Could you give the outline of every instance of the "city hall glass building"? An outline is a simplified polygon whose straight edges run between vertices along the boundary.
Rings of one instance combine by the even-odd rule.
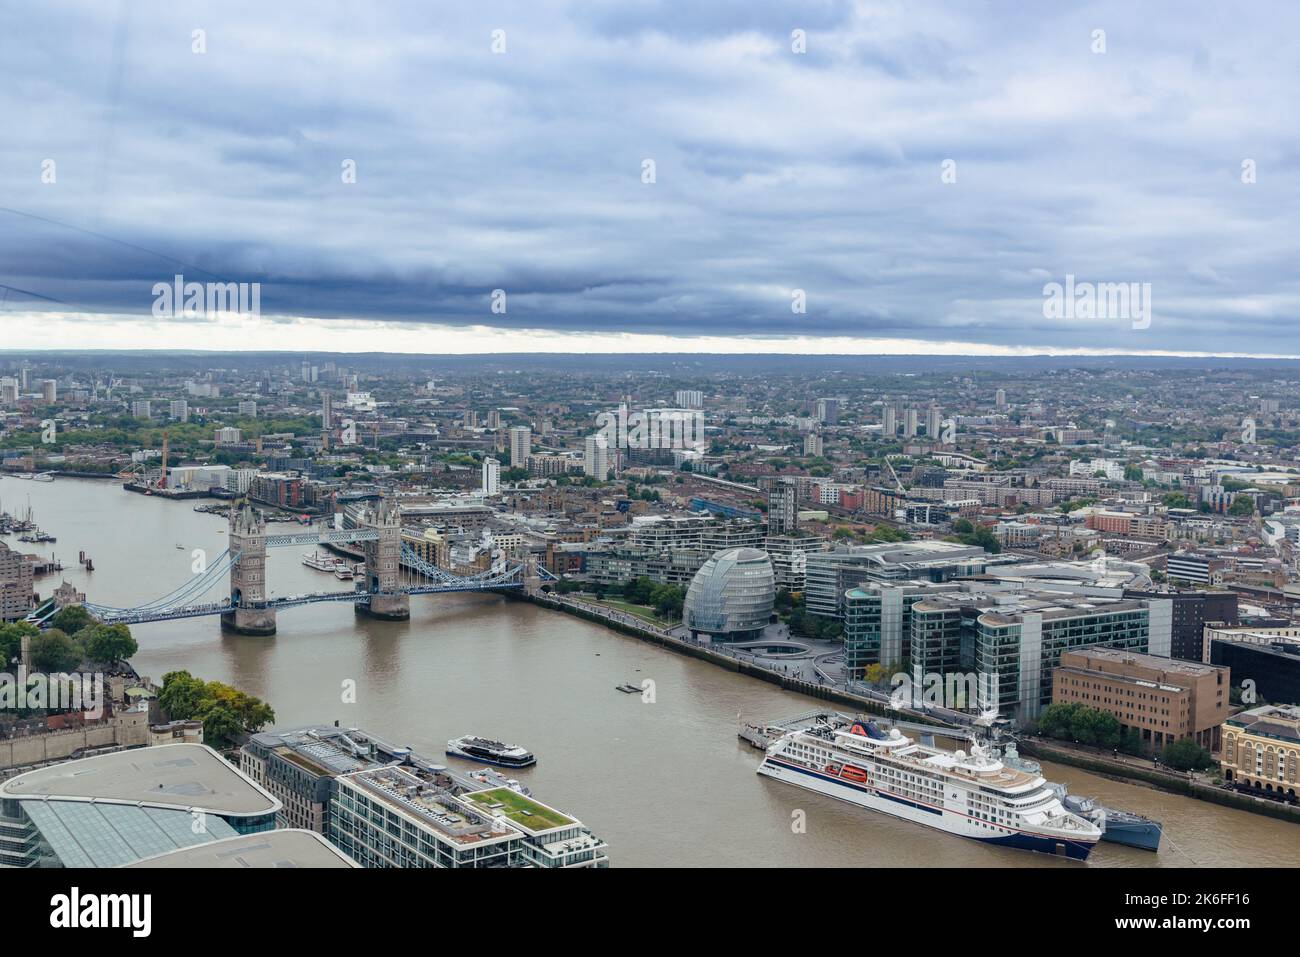
[[[693,636],[704,634],[725,640],[744,640],[757,637],[769,622],[775,599],[775,579],[772,563],[767,553],[756,548],[738,547],[720,551],[707,560],[691,581],[684,603],[683,619]]]

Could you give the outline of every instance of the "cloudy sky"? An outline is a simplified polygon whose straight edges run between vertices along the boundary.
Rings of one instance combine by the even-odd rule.
[[[408,351],[713,351],[998,354],[1086,351],[1298,355],[1300,9],[1290,3],[764,2],[760,0],[585,0],[581,2],[153,2],[48,0],[0,9],[0,348],[158,347]],[[1150,324],[1124,315],[1045,318],[1044,286],[1072,275],[1077,283],[1150,283]],[[156,316],[154,286],[180,273],[187,282],[260,282],[260,315]]]

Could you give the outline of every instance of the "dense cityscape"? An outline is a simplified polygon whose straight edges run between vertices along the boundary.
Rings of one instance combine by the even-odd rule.
[[[0,371],[0,599],[7,659],[30,674],[108,674],[96,710],[48,694],[8,704],[0,722],[0,858],[9,866],[215,865],[228,841],[314,865],[410,867],[601,867],[618,860],[619,846],[592,827],[603,807],[552,807],[524,770],[548,757],[496,739],[528,728],[463,728],[444,756],[386,743],[403,728],[357,727],[330,714],[282,728],[273,684],[265,697],[182,668],[154,680],[132,667],[145,636],[179,628],[259,642],[293,633],[297,611],[313,603],[398,628],[423,601],[523,602],[599,625],[615,641],[633,640],[803,696],[800,714],[752,714],[714,734],[766,751],[761,775],[781,778],[784,750],[834,745],[861,761],[877,739],[930,771],[1041,785],[1045,760],[1255,815],[1261,827],[1295,819],[1300,736],[1300,567],[1300,409],[1293,401],[1300,371],[1290,363],[767,358],[421,357],[65,353],[9,357]],[[228,547],[218,556],[179,541],[189,580],[138,582],[130,597],[100,591],[105,564],[173,546],[153,536],[94,555],[64,510],[90,486],[115,501],[221,520]],[[1086,859],[1098,840],[1177,857],[1178,826],[1060,788],[1045,818],[1011,804],[971,811],[994,845]],[[78,814],[81,764],[103,767],[96,805],[181,787],[184,802],[136,811],[143,837],[110,841],[91,837],[124,822]],[[245,795],[207,808],[214,823],[198,835],[166,824],[167,812],[189,819],[189,779],[236,778]],[[267,556],[280,545],[313,574],[314,589],[286,595]],[[910,806],[925,805],[918,778],[891,779],[883,762],[870,780]],[[184,743],[196,764],[141,764],[137,748]],[[610,690],[656,705],[655,681],[630,677]],[[367,823],[374,808],[401,824],[395,838]],[[68,487],[74,498],[48,505],[35,494]],[[1054,826],[1066,837],[1037,843]]]

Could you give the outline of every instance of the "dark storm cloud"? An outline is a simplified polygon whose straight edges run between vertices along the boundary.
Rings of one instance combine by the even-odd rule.
[[[459,5],[53,3],[0,10],[0,205],[41,219],[0,212],[0,280],[4,310],[54,300],[85,311],[149,316],[152,286],[173,276],[261,283],[264,314],[676,335],[892,337],[995,345],[1295,352],[1296,286],[1296,12],[1281,3],[1220,10],[1177,3],[1058,5],[939,3],[611,2]],[[1151,282],[1155,321],[1141,332],[1122,320],[1046,321],[1041,288],[1069,273],[1086,282]],[[490,292],[508,291],[508,314],[490,312]],[[791,52],[793,29],[806,30],[808,53]],[[807,291],[807,314],[790,311],[794,289]],[[1241,163],[1255,160],[1259,181],[1242,184]],[[342,161],[356,161],[358,182],[341,182]],[[195,29],[206,30],[207,53],[190,52]],[[492,30],[505,30],[506,53],[491,53]],[[1106,30],[1106,53],[1091,52],[1093,30]],[[657,182],[641,183],[644,160],[654,160]],[[54,160],[57,182],[41,182],[44,160]],[[955,160],[956,183],[941,182],[944,161]]]

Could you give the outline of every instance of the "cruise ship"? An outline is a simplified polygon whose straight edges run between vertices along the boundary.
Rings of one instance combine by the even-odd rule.
[[[842,725],[826,724],[785,734],[768,745],[757,773],[858,805],[957,835],[992,844],[1054,854],[1084,861],[1103,835],[1099,826],[1067,811],[1042,776],[1006,766],[975,742],[969,753],[919,745],[895,729],[885,732],[872,721],[856,721]]]
[[[532,753],[521,747],[471,735],[467,735],[460,738],[448,740],[446,754],[453,756],[468,758],[501,766],[521,768],[536,764],[536,758]]]

